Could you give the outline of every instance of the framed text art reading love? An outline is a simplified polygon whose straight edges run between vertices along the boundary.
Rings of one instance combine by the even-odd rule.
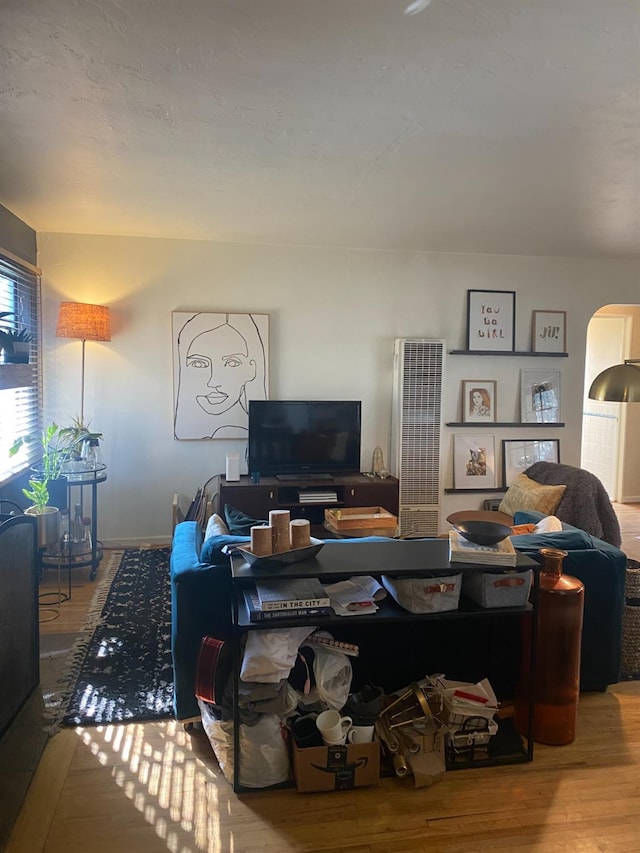
[[[497,291],[467,290],[467,350],[500,351],[515,351],[515,291]]]

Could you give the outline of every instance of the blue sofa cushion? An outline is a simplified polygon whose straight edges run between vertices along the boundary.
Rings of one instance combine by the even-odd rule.
[[[597,547],[592,536],[578,529],[570,529],[551,533],[540,533],[524,534],[513,536],[511,540],[516,549],[524,553],[536,552],[543,548],[563,549],[568,551],[592,549]]]
[[[214,566],[229,565],[229,557],[222,550],[226,545],[246,544],[250,541],[250,537],[245,535],[218,534],[205,540],[200,551],[200,562]]]

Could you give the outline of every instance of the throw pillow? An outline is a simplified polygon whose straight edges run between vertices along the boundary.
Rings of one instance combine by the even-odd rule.
[[[517,476],[509,487],[499,506],[499,511],[513,516],[517,510],[529,509],[538,511],[548,515],[553,514],[563,496],[566,489],[566,485],[549,486],[540,484],[530,478],[523,473]]]
[[[205,540],[217,535],[229,535],[230,531],[223,519],[215,512],[208,520],[204,536]]]
[[[269,521],[254,519],[227,503],[224,510],[226,522],[230,535],[249,536],[250,532],[252,526],[257,525],[267,524]]]

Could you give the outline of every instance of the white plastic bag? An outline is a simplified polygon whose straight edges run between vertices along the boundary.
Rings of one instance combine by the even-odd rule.
[[[314,673],[315,685],[307,696],[299,694],[301,705],[313,705],[320,701],[323,708],[336,710],[340,711],[346,703],[350,690],[352,678],[352,669],[350,660],[345,654],[327,647],[315,646]]]
[[[290,779],[290,769],[286,738],[286,729],[276,714],[263,714],[254,726],[241,725],[239,738],[240,756],[240,785],[250,788],[262,788],[281,783]],[[217,719],[210,704],[198,700],[203,725],[224,776],[232,785],[234,772],[233,751],[233,723]]]
[[[287,678],[295,662],[299,646],[307,636],[317,629],[313,626],[304,626],[281,629],[267,629],[248,632],[240,673],[241,679],[246,682],[276,683],[284,678]]]

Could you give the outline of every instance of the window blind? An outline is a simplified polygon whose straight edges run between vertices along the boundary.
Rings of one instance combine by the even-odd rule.
[[[27,265],[23,265],[16,259],[3,254],[0,249],[0,312],[11,312],[12,316],[3,317],[1,327],[16,330],[24,328],[31,333],[30,362],[33,372],[33,384],[28,387],[1,389],[0,394],[0,484],[7,481],[10,477],[37,461],[41,454],[41,445],[37,441],[27,445],[14,457],[9,457],[9,450],[15,439],[23,435],[40,435],[41,387],[40,283],[39,275]]]

